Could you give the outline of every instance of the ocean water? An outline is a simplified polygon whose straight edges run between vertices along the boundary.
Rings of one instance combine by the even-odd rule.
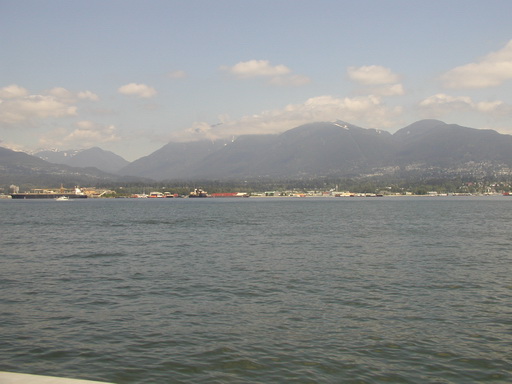
[[[0,370],[126,383],[512,383],[512,197],[274,198],[226,199],[118,199],[71,201],[0,201]]]

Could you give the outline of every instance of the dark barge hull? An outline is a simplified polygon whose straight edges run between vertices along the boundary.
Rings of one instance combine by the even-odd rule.
[[[83,195],[64,193],[53,193],[49,194],[45,193],[20,193],[16,194],[11,194],[12,199],[55,199],[64,196],[69,198],[70,199],[87,198],[87,195]]]

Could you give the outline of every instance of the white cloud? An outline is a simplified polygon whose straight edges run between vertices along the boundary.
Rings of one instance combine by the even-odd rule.
[[[176,141],[190,141],[208,138],[209,139],[228,138],[245,134],[269,134],[280,133],[303,124],[319,121],[334,121],[340,119],[352,122],[357,125],[373,127],[389,127],[395,125],[395,119],[403,112],[400,107],[387,107],[378,96],[371,95],[361,97],[347,98],[337,98],[330,96],[323,96],[311,98],[300,104],[291,104],[282,109],[266,111],[255,115],[245,116],[238,120],[230,120],[225,117],[221,118],[222,124],[212,126],[203,122],[196,123],[186,131],[173,135],[170,139]]]
[[[397,83],[399,80],[399,76],[395,74],[388,68],[383,67],[375,65],[370,66],[354,67],[350,67],[346,70],[350,79],[358,83],[365,85],[379,85]]]
[[[496,117],[504,116],[508,114],[512,113],[512,107],[499,100],[495,101],[486,101],[476,102],[471,98],[467,96],[452,96],[440,93],[429,97],[420,102],[419,105],[424,114],[430,117],[438,117],[455,112],[475,112],[490,115]]]
[[[291,72],[289,68],[283,65],[271,66],[268,60],[252,60],[244,62],[240,62],[235,65],[231,67],[223,67],[221,68],[230,72],[238,77],[242,78],[259,77],[271,77],[289,74]]]
[[[26,147],[25,146],[10,142],[5,142],[7,141],[0,140],[0,146],[10,149],[16,152],[23,152],[30,153],[31,151],[31,149]]]
[[[178,71],[173,71],[168,74],[168,77],[174,79],[179,79],[187,77],[187,73],[185,71],[181,70],[176,70]]]
[[[402,84],[398,82],[399,76],[395,74],[388,68],[382,67],[383,66],[371,65],[373,66],[351,67],[347,68],[347,73],[350,79],[362,85],[361,89],[355,91],[359,94],[373,95],[385,97],[394,96],[398,96],[406,93]]]
[[[224,66],[220,69],[228,72],[241,79],[256,78],[264,78],[268,79],[268,84],[280,86],[301,86],[309,83],[310,79],[306,76],[294,74],[292,72],[289,68],[283,65],[278,65],[272,66],[268,60],[251,60],[244,62],[240,62],[231,67]]]
[[[510,107],[508,107],[501,101],[495,101],[491,102],[479,102],[475,104],[476,109],[481,112],[486,113],[493,113],[496,111],[503,111],[507,109],[510,111]]]
[[[55,147],[70,146],[76,148],[85,148],[97,145],[103,143],[118,141],[121,140],[117,133],[117,128],[113,125],[103,125],[90,121],[84,120],[76,123],[76,128],[71,130],[61,127],[49,132],[39,139],[39,145],[46,147],[50,146]]]
[[[134,96],[142,98],[150,98],[156,95],[156,91],[153,87],[143,84],[130,83],[126,85],[122,86],[118,89],[118,92],[125,95]]]
[[[88,143],[87,145],[93,144],[100,143],[110,142],[120,140],[116,133],[117,129],[114,125],[103,125],[99,124],[89,121],[80,121],[76,124],[78,128],[74,130],[68,135],[65,137],[65,141],[70,142],[75,142]]]
[[[83,92],[79,92],[77,95],[78,98],[84,100],[97,101],[99,100],[99,96],[94,93],[90,91],[81,91]]]
[[[460,89],[467,88],[484,88],[498,86],[508,80],[512,79],[512,40],[507,43],[505,47],[498,51],[489,54],[477,62],[464,65],[455,68],[444,74],[441,78],[444,86],[448,88]]]
[[[88,100],[95,101],[99,100],[99,96],[90,91],[83,91],[76,93],[76,94],[62,87],[55,87],[46,92],[47,94],[54,97],[62,102],[71,103],[77,102],[79,100]]]
[[[380,87],[373,87],[369,90],[369,94],[371,94],[381,96],[397,96],[404,95],[405,91],[402,84],[393,84],[389,85],[385,85]]]
[[[84,130],[94,130],[97,126],[94,122],[85,120],[80,121],[76,122],[76,125],[79,129]]]
[[[71,101],[71,102],[75,100],[75,96],[73,93],[62,87],[54,87],[47,92],[49,95],[54,97],[57,99],[65,101]]]
[[[29,93],[26,89],[14,84],[7,86],[0,89],[0,99],[7,99],[18,98],[23,97],[28,95]]]
[[[458,96],[456,97],[441,93],[431,96],[420,102],[420,106],[424,106],[426,107],[434,105],[459,104],[464,105],[470,105],[472,102],[471,98],[466,96]]]
[[[26,126],[35,125],[41,120],[55,118],[59,118],[72,117],[77,115],[77,109],[76,102],[80,100],[99,100],[98,96],[90,91],[80,92],[76,94],[62,87],[55,87],[43,92],[42,94],[30,94],[28,90],[17,85],[11,85],[0,89],[0,122],[8,125],[23,124]]]

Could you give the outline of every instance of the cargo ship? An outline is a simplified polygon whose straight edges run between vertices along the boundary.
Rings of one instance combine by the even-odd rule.
[[[87,198],[87,195],[81,191],[80,187],[75,187],[74,191],[66,190],[62,188],[58,191],[49,190],[41,189],[34,189],[29,192],[23,193],[12,193],[11,195],[12,199],[57,199],[62,197],[66,197],[70,199]]]

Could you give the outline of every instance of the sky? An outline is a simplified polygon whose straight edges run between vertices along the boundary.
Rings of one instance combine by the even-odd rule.
[[[131,161],[150,154],[171,141],[232,139],[244,134],[280,133],[309,122],[341,120],[365,128],[375,128],[393,132],[421,119],[438,119],[449,123],[512,134],[512,0],[206,0],[0,0],[0,146],[27,151],[42,149],[83,149],[95,146],[111,151]]]

